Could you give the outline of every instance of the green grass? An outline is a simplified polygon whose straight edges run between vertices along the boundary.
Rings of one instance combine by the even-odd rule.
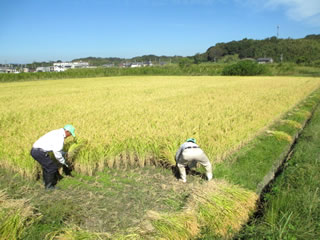
[[[315,76],[320,76],[320,72],[319,67],[305,66],[298,65],[293,63],[281,63],[277,64],[273,64],[267,65],[269,71],[271,75],[284,76],[289,76],[287,75],[294,76],[312,76],[317,77]]]
[[[239,234],[238,238],[247,239],[320,239],[320,192],[319,188],[320,176],[320,150],[319,146],[320,138],[320,107],[318,107],[313,117],[299,138],[295,146],[291,157],[287,162],[283,171],[278,177],[272,185],[271,191],[264,196],[264,207],[261,218],[256,219]]]
[[[193,64],[187,67],[179,67],[179,65],[175,64],[164,66],[158,66],[135,68],[120,68],[116,67],[112,68],[101,68],[101,67],[93,69],[73,69],[63,72],[47,72],[10,74],[0,74],[0,82],[30,81],[36,80],[53,79],[80,78],[104,77],[117,76],[141,76],[143,75],[154,76],[213,76],[220,75],[224,64],[204,63],[202,64]]]
[[[38,80],[51,79],[81,78],[103,77],[118,76],[141,76],[143,75],[154,76],[216,76],[221,75],[223,68],[231,64],[216,63],[208,62],[209,63],[192,64],[187,66],[181,67],[177,64],[172,64],[164,66],[158,66],[135,68],[101,68],[101,67],[93,69],[73,69],[63,72],[48,72],[9,74],[0,74],[0,82],[30,81]],[[291,63],[282,63],[278,64],[273,64],[265,65],[266,69],[266,73],[263,75],[278,76],[307,76],[320,77],[320,71],[318,67],[302,66]]]

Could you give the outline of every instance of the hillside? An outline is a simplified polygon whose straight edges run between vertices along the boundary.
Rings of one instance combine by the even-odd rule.
[[[320,35],[309,35],[301,39],[279,39],[275,37],[267,38],[263,40],[244,39],[239,41],[233,41],[226,43],[218,43],[214,46],[210,47],[207,51],[199,56],[205,61],[218,61],[229,55],[238,55],[239,59],[250,58],[262,58],[266,57],[271,58],[276,62],[292,62],[300,64],[309,64],[313,63],[320,64]]]
[[[153,64],[174,63],[179,63],[186,60],[191,63],[210,62],[224,62],[224,63],[236,61],[240,59],[251,58],[272,58],[274,62],[287,62],[307,65],[320,66],[320,34],[312,34],[300,39],[284,39],[273,37],[260,40],[249,39],[245,38],[239,41],[233,41],[225,43],[218,43],[215,45],[208,48],[206,52],[202,53],[198,53],[193,56],[189,56],[185,57],[181,56],[159,56],[151,54],[129,58],[107,57],[88,57],[73,59],[72,62],[79,61],[87,62],[92,66],[117,66],[122,63],[133,62],[147,62],[151,61]],[[48,62],[36,62],[27,65],[33,68],[40,66],[51,66],[53,61]]]
[[[276,62],[291,62],[300,64],[315,65],[320,65],[320,34],[312,34],[300,39],[282,39],[275,37],[268,38],[260,40],[249,39],[245,38],[239,41],[233,41],[225,43],[217,43],[216,45],[209,47],[205,53],[199,53],[185,58],[193,59],[195,63],[204,62],[216,62],[221,61],[226,62],[239,59],[252,58],[256,59],[265,57],[272,58]],[[72,61],[85,61],[92,65],[100,66],[100,65],[113,63],[117,65],[122,62],[142,62],[151,61],[154,63],[166,62],[175,63],[179,62],[184,57],[178,56],[167,56],[146,55],[142,56],[127,59],[123,58],[100,58],[92,57],[75,59]]]

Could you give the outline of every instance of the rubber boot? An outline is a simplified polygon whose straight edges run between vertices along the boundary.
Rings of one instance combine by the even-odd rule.
[[[56,179],[56,173],[46,173],[45,176],[45,189],[48,190],[53,190],[55,189]]]
[[[54,187],[57,183],[58,181],[58,175],[60,175],[62,177],[59,173],[58,170],[52,174],[52,178],[51,182]]]
[[[42,178],[44,186],[46,185],[46,174],[44,169],[42,169]]]
[[[63,177],[59,172],[58,170],[56,173],[56,178],[57,182],[63,179]]]

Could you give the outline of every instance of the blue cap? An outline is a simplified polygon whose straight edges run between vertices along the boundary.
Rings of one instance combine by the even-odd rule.
[[[64,128],[65,130],[70,132],[73,137],[75,137],[75,128],[72,126],[74,125],[68,124],[64,126]]]
[[[192,138],[189,138],[185,141],[190,142],[196,143],[196,139]]]

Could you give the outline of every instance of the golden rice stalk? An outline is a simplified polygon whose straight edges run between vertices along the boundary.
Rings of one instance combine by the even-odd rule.
[[[0,239],[7,240],[15,240],[20,238],[25,230],[35,221],[41,218],[41,215],[35,213],[34,208],[30,205],[28,201],[24,199],[9,199],[4,191],[0,191]]]
[[[75,171],[92,174],[103,169],[105,159],[112,159],[122,153],[129,153],[140,157],[154,155],[158,165],[170,166],[175,165],[174,155],[180,144],[193,135],[212,161],[225,161],[229,153],[242,143],[245,143],[284,114],[299,104],[304,107],[306,103],[313,105],[317,103],[319,98],[317,90],[320,85],[320,78],[293,77],[234,77],[182,76],[178,77],[148,76],[120,77],[54,80],[38,81],[36,85],[32,82],[1,83],[0,95],[7,103],[0,105],[0,165],[31,178],[35,176],[38,164],[30,157],[30,147],[43,134],[66,124],[65,109],[69,109],[72,113],[67,120],[76,127],[77,140],[70,139],[70,161],[75,165]],[[62,87],[67,83],[81,90],[73,97],[71,102],[69,91]],[[290,111],[303,119],[311,113],[304,111]],[[305,103],[300,102],[312,93],[313,98],[308,98]],[[143,166],[148,165],[148,160],[136,165]],[[108,160],[106,165],[113,167],[113,162]],[[46,98],[54,104],[48,106]],[[65,106],[60,109],[53,106]]]
[[[286,140],[284,141],[292,142],[293,140],[293,138],[288,134],[282,131],[272,131],[268,130],[267,132],[270,136],[274,136],[275,137],[279,140]]]
[[[187,206],[190,208],[196,208],[198,223],[208,231],[225,239],[231,238],[234,233],[240,230],[241,226],[247,222],[251,213],[255,210],[258,197],[256,193],[242,188],[238,186],[229,184],[223,181],[210,181],[202,187],[198,188],[192,193],[190,201]]]
[[[157,239],[174,240],[181,240],[192,239],[199,234],[200,229],[197,220],[196,216],[190,212],[185,212],[170,214],[162,214],[161,217],[152,221],[152,225],[156,230]]]
[[[281,123],[290,125],[291,126],[297,129],[301,129],[302,127],[303,126],[299,123],[295,121],[291,120],[281,120]]]
[[[92,232],[82,229],[75,225],[71,225],[73,226],[68,226],[64,228],[52,232],[46,235],[45,240],[77,240],[81,239],[86,240],[84,239],[96,240],[100,240],[111,239],[111,234],[107,233],[100,233]]]
[[[150,232],[155,232],[159,239],[181,239],[179,240],[193,239],[200,237],[200,230],[202,229],[211,234],[219,237],[223,239],[229,239],[247,222],[251,214],[255,211],[258,198],[257,194],[251,191],[242,188],[238,186],[229,184],[224,181],[219,181],[213,180],[200,186],[195,187],[182,212],[168,213],[161,214],[150,210],[147,215],[147,219],[141,227]],[[148,225],[149,220],[153,226]]]

